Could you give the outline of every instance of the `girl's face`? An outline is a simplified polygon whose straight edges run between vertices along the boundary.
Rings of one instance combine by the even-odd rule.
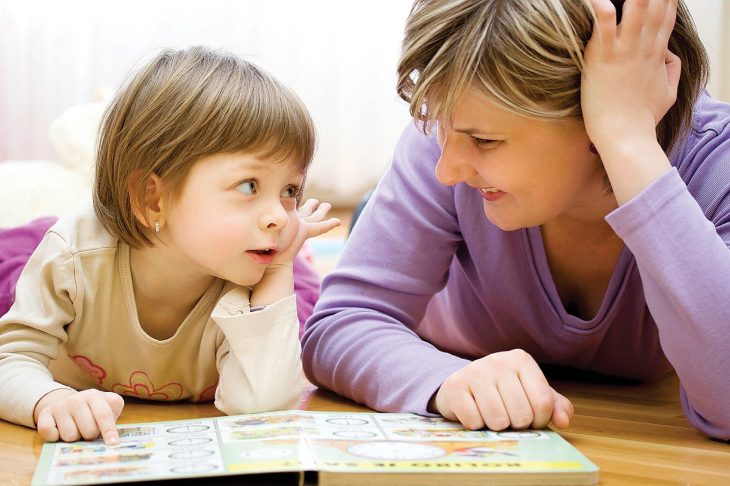
[[[590,143],[581,119],[546,120],[530,118],[512,113],[498,107],[476,90],[470,89],[463,94],[454,106],[450,121],[438,123],[438,139],[443,151],[436,167],[436,177],[442,184],[451,185],[464,182],[482,195],[485,215],[500,229],[509,230],[541,225],[562,217],[570,217],[593,221],[605,217],[607,205],[615,205],[615,198],[604,190],[604,172],[597,155],[590,152]]]
[[[165,247],[173,252],[174,260],[188,270],[204,276],[213,276],[245,286],[251,286],[258,282],[277,252],[289,246],[296,233],[299,220],[297,216],[297,202],[304,176],[293,163],[280,163],[261,160],[253,155],[240,153],[222,153],[202,158],[191,168],[180,196],[167,211],[165,219]]]

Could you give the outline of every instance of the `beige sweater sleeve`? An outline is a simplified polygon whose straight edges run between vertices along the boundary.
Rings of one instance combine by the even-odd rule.
[[[216,393],[215,406],[221,411],[229,415],[296,408],[302,387],[301,348],[298,336],[298,323],[295,298],[293,294],[257,312],[249,312],[249,290],[238,286],[222,297],[212,314],[214,320],[225,335],[225,339],[217,352],[217,362],[220,378]]]
[[[46,394],[56,389],[69,387],[54,381],[48,369],[49,360],[56,358],[60,343],[67,340],[65,327],[74,320],[76,313],[74,306],[82,297],[77,290],[74,269],[74,256],[65,241],[55,233],[49,232],[29,260],[16,285],[16,301],[6,314],[0,318],[0,381],[5,391],[0,394],[0,418],[34,428],[33,411],[36,403]]]

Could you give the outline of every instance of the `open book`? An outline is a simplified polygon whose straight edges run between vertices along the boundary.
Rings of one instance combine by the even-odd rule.
[[[452,484],[468,485],[495,482],[502,484],[595,484],[598,480],[598,468],[554,431],[532,430],[498,432],[465,430],[459,424],[441,419],[401,413],[352,413],[291,410],[278,412],[177,421],[119,425],[121,444],[110,448],[101,442],[45,443],[32,483],[36,486],[48,485],[127,482],[165,479],[271,473],[294,473],[317,472],[319,485],[395,484],[399,486]]]

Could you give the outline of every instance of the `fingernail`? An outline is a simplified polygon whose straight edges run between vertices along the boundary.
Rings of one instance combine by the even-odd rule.
[[[119,443],[119,437],[117,432],[110,432],[107,437],[108,444],[111,445],[118,445]]]

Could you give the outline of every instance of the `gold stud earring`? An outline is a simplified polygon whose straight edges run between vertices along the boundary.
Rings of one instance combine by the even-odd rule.
[[[155,220],[154,225],[154,230],[157,235],[160,231],[160,224],[158,220]]]

